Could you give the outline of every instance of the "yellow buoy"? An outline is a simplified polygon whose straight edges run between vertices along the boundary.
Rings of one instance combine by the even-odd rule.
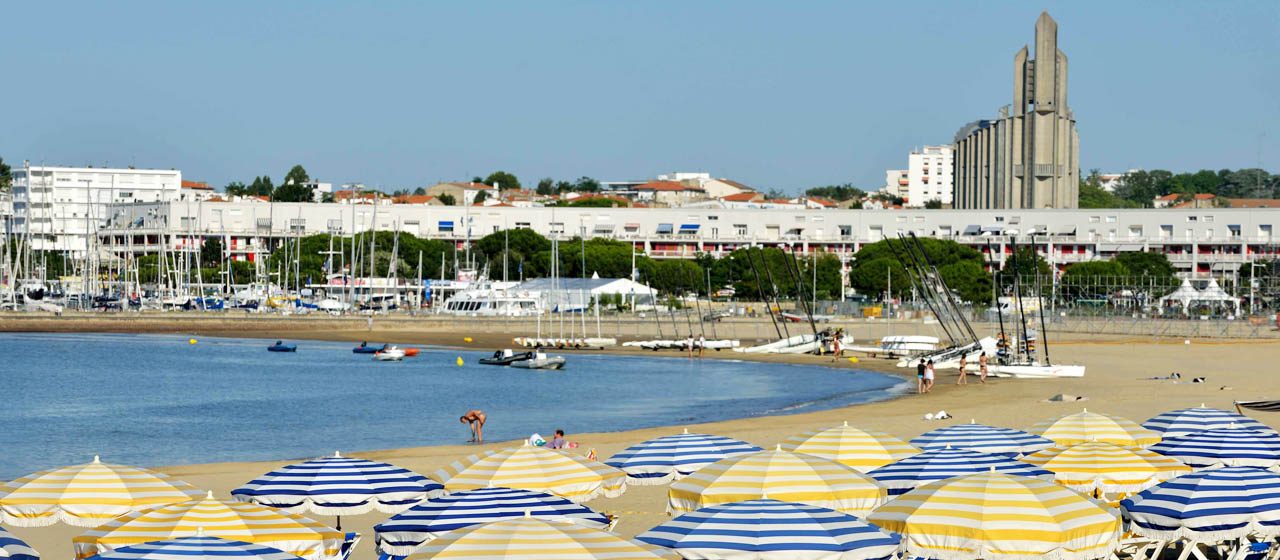
[[[472,342],[472,338],[468,337],[464,337],[464,342],[470,343]]]
[[[189,344],[193,344],[191,345],[197,344],[197,340],[195,338],[191,338],[190,340],[189,338]]]
[[[851,363],[859,363],[859,362],[858,358],[854,357],[849,357],[848,360]]]
[[[456,363],[459,366],[465,365],[463,359],[459,356],[458,358],[457,356]]]

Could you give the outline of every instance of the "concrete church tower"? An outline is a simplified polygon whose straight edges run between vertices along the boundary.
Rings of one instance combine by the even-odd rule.
[[[1079,145],[1074,116],[1067,103],[1067,57],[1057,46],[1057,23],[1046,13],[1042,13],[1035,24],[1034,59],[1025,46],[1014,55],[1014,92],[1012,105],[993,121],[976,121],[961,129],[956,138],[955,180],[957,208],[1076,208],[1078,195]]]

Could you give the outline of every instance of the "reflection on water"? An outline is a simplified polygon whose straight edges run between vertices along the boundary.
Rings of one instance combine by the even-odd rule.
[[[812,366],[648,356],[570,355],[565,371],[533,371],[475,364],[490,353],[429,349],[402,362],[375,362],[367,355],[351,354],[352,343],[299,341],[298,353],[267,353],[267,340],[206,338],[191,346],[185,336],[85,334],[0,334],[0,385],[4,390],[5,429],[0,430],[0,478],[10,478],[36,470],[86,461],[96,454],[108,461],[149,466],[220,461],[304,458],[333,452],[462,443],[470,436],[457,417],[473,407],[489,414],[484,436],[493,441],[523,438],[530,433],[608,431],[833,408],[892,396],[900,380],[883,374]],[[466,365],[454,365],[460,355]]]

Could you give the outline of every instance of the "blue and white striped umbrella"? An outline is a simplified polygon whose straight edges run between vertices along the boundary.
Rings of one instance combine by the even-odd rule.
[[[1234,427],[1253,430],[1274,432],[1275,430],[1253,419],[1236,412],[1206,407],[1202,403],[1200,407],[1180,409],[1158,415],[1143,423],[1143,427],[1162,434],[1166,438],[1214,429],[1222,429]]]
[[[1192,467],[1201,468],[1224,466],[1251,466],[1269,468],[1280,465],[1280,434],[1270,431],[1261,431],[1238,428],[1227,428],[1202,431],[1164,439],[1148,449],[1157,453],[1175,458]]]
[[[298,556],[268,546],[202,535],[195,535],[128,546],[104,552],[91,557],[86,560],[225,560],[230,558],[266,560],[298,560]]]
[[[457,492],[422,502],[374,527],[378,550],[384,554],[397,557],[409,556],[420,544],[434,539],[447,532],[479,524],[526,516],[552,519],[603,530],[609,526],[610,521],[606,516],[562,497],[536,491],[498,487],[491,487]]]
[[[1032,453],[1052,446],[1053,442],[1046,438],[1018,430],[978,424],[972,421],[968,424],[961,424],[939,428],[925,433],[910,441],[910,444],[922,450],[943,449],[947,447],[972,449],[981,452],[1015,457]]]
[[[0,560],[39,560],[39,556],[37,552],[28,545],[2,528],[0,528]]]
[[[945,448],[927,451],[873,470],[867,473],[888,490],[890,497],[903,494],[929,482],[959,476],[989,472],[1035,477],[1050,481],[1054,481],[1054,475],[1051,471],[1001,455],[985,453],[970,449]]]
[[[702,467],[728,457],[762,451],[762,449],[744,442],[726,437],[691,433],[686,430],[681,434],[661,437],[632,446],[611,457],[605,464],[622,470],[627,474],[626,483],[633,485],[660,485],[682,478]]]
[[[1120,502],[1120,506],[1126,519],[1130,520],[1130,530],[1145,537],[1163,540],[1185,539],[1202,542],[1216,542],[1241,538],[1252,535],[1272,538],[1280,535],[1280,475],[1257,467],[1228,467],[1187,474],[1158,484]]]
[[[796,503],[772,500],[766,498],[710,506],[677,517],[638,536],[637,540],[673,550],[686,559],[719,559],[796,560],[823,559],[858,560],[887,558],[898,550],[899,538],[853,516],[826,508]]]
[[[387,513],[400,512],[425,499],[444,494],[443,486],[417,473],[385,463],[341,456],[336,453],[331,457],[325,457],[286,466],[266,474],[232,491],[232,495],[239,501],[269,506],[300,514],[311,512],[318,515],[359,515],[375,510]]]

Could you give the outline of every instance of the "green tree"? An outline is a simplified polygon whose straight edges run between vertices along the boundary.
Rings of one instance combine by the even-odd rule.
[[[420,196],[426,195],[426,188],[424,187],[419,187],[415,189],[414,188],[413,195]]]
[[[1071,264],[1064,270],[1060,283],[1062,293],[1068,298],[1077,299],[1104,299],[1110,297],[1116,279],[1126,276],[1128,272],[1123,265],[1111,260],[1106,261],[1094,261]]]
[[[830,185],[819,187],[810,188],[805,191],[806,196],[816,196],[828,198],[839,201],[843,201],[863,198],[866,194],[864,191],[855,187],[850,183],[846,183],[841,185]]]
[[[332,203],[336,202],[336,198],[333,192],[322,193],[321,203]]]
[[[4,163],[3,158],[0,156],[0,191],[9,191],[11,187],[12,178],[10,166]]]
[[[482,181],[476,181],[492,186],[496,184],[499,190],[520,189],[521,187],[520,183],[515,175],[504,171],[497,171],[492,173]]]
[[[523,277],[528,278],[546,277],[549,273],[551,242],[531,229],[520,228],[496,232],[487,235],[476,242],[473,247],[474,251],[484,255],[488,260],[491,278],[501,273],[503,264],[503,251],[508,251],[507,259],[508,277],[513,279],[520,277],[519,268],[523,266]]]
[[[207,268],[217,268],[223,261],[223,246],[221,238],[217,237],[210,237],[205,239],[201,246],[200,256],[201,266]]]
[[[302,165],[295,165],[286,175],[282,185],[274,190],[272,196],[274,200],[284,202],[311,202],[314,198],[313,187],[308,185],[310,179]]]
[[[581,198],[570,201],[559,201],[556,206],[575,207],[606,208],[613,207],[629,207],[629,201],[602,197],[592,197],[590,198]]]
[[[991,299],[993,278],[991,274],[985,270],[980,263],[970,260],[966,260],[945,265],[939,268],[939,273],[946,284],[952,290],[964,301],[979,304],[989,303]]]
[[[270,176],[263,176],[261,177],[256,177],[248,189],[245,195],[256,196],[261,196],[268,197],[273,195],[275,188]]]
[[[474,198],[473,204],[479,204],[486,200],[489,196],[488,191],[481,190],[477,192]]]
[[[931,199],[926,201],[923,207],[925,209],[942,209],[943,204],[941,199]]]
[[[224,189],[224,193],[230,196],[246,196],[249,192],[249,188],[241,182],[235,181],[228,184]]]
[[[892,294],[896,297],[901,297],[909,293],[911,288],[910,280],[906,271],[898,260],[886,257],[880,257],[865,261],[855,261],[857,266],[852,269],[849,276],[849,283],[856,291],[873,298],[882,298],[892,282]]]
[[[936,267],[949,288],[960,294],[963,299],[976,302],[989,300],[990,276],[984,269],[984,257],[980,251],[948,239],[919,238],[919,246],[925,254],[915,253],[917,259],[925,259]],[[887,286],[889,273],[893,275],[893,293],[899,296],[909,292],[911,285],[899,258],[912,262],[906,248],[915,246],[909,239],[906,245],[899,239],[887,239],[866,245],[855,255],[850,274],[850,286],[862,293],[872,297],[881,297]]]
[[[573,189],[578,192],[599,192],[600,188],[599,182],[591,177],[583,176],[578,179],[574,184]]]
[[[456,205],[456,200],[452,195],[448,194],[442,194],[437,197],[443,205],[448,206],[452,206]]]
[[[1128,276],[1134,277],[1173,278],[1177,273],[1165,254],[1153,252],[1134,252],[1122,252],[1116,255],[1112,260],[1124,268]]]
[[[1016,274],[1021,277],[1021,281],[1034,283],[1036,274],[1043,279],[1051,274],[1051,268],[1047,261],[1031,248],[1023,246],[1018,248],[1012,257],[1007,259],[1001,273],[1004,277],[1004,282],[1012,282],[1010,275]]]
[[[539,195],[551,195],[556,193],[555,184],[552,178],[548,177],[540,180],[537,185],[535,192]]]

